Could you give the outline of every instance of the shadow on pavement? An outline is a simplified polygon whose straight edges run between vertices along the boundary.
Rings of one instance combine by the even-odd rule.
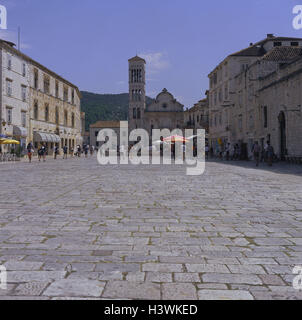
[[[295,164],[291,164],[284,162],[280,162],[274,163],[272,167],[269,167],[267,163],[263,162],[259,164],[259,167],[256,167],[256,165],[254,161],[230,161],[215,159],[210,159],[206,161],[208,162],[206,163],[214,163],[227,165],[245,168],[249,169],[253,169],[261,171],[266,171],[275,173],[280,174],[286,174],[302,176],[302,165]]]

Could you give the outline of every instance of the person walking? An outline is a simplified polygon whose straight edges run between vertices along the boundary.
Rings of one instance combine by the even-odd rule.
[[[54,159],[57,159],[57,155],[59,154],[59,150],[58,146],[55,146],[54,149]]]
[[[209,147],[207,143],[205,147],[205,152],[206,160],[210,159],[209,158]]]
[[[80,157],[81,157],[81,150],[82,152],[80,145],[78,145],[77,148],[77,156]]]
[[[258,143],[258,141],[256,141],[253,147],[253,150],[252,150],[254,157],[255,162],[256,160],[256,165],[258,168],[259,164],[260,158],[260,153],[261,149]]]
[[[229,142],[226,147],[226,160],[229,161],[230,159],[230,153],[231,145]]]
[[[267,157],[268,165],[271,166],[272,166],[273,162],[274,153],[274,149],[271,145],[270,142],[267,142]]]
[[[41,145],[38,150],[38,157],[39,163],[41,160],[43,155],[42,146],[43,145]]]
[[[43,158],[43,162],[46,162],[46,158],[47,150],[45,145],[43,143],[40,149],[40,153],[41,153],[40,159]]]
[[[90,146],[90,155],[93,156],[94,152],[94,146]]]
[[[29,144],[27,146],[27,151],[29,162],[30,164],[32,160],[33,147],[31,142],[29,142]]]
[[[68,152],[68,148],[66,144],[63,148],[63,159],[67,159]]]
[[[88,156],[89,148],[90,147],[86,145],[84,146],[84,150],[85,158],[89,157]]]

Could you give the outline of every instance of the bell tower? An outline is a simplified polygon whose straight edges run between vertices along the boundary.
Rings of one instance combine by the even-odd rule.
[[[129,62],[129,113],[128,117],[129,121],[129,131],[138,128],[144,128],[144,119],[145,105],[146,107],[145,100],[145,67],[146,61],[138,56],[136,56],[128,60]]]

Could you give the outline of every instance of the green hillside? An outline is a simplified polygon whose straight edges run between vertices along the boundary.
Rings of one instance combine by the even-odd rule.
[[[129,93],[117,94],[97,94],[89,92],[82,91],[81,109],[86,115],[86,131],[89,131],[89,125],[101,120],[105,121],[110,120],[127,120],[128,116],[129,97]],[[146,103],[148,104],[154,100],[146,96]]]

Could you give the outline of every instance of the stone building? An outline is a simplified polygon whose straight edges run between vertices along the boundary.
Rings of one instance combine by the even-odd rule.
[[[0,105],[0,134],[20,141],[21,151],[25,152],[27,140],[29,136],[28,126],[29,128],[29,87],[30,71],[29,63],[25,56],[18,51],[14,49],[14,44],[8,41],[0,40],[0,70],[1,74]],[[9,146],[1,145],[2,152],[8,152]]]
[[[185,112],[185,117],[184,124],[186,128],[190,129],[194,129],[194,133],[197,133],[197,129],[205,129],[206,131],[207,136],[208,136],[209,130],[209,103],[208,98],[206,98],[201,100],[192,107]],[[208,91],[205,93],[208,94]]]
[[[146,106],[145,79],[145,67],[146,61],[138,56],[136,56],[129,60],[129,113],[128,117],[129,121],[129,130],[132,131],[133,129],[140,128],[144,129],[148,132],[150,137],[153,129],[168,129],[173,130],[177,128],[184,129],[184,106],[175,99],[174,96],[165,89],[157,95],[156,99],[150,104]]]
[[[282,159],[288,158],[302,158],[302,67],[302,47],[299,54],[296,58],[291,59],[287,62],[279,63],[277,70],[270,73],[260,79],[259,89],[257,93],[257,98],[256,109],[258,106],[261,120],[256,130],[255,139],[263,142],[265,139],[271,142],[278,157]]]
[[[236,135],[232,126],[234,122],[233,111],[236,100],[239,100],[238,104],[243,104],[243,95],[238,94],[236,87],[237,85],[235,79],[238,74],[246,72],[247,68],[274,48],[283,46],[290,47],[297,47],[302,45],[302,38],[276,37],[269,33],[265,39],[254,44],[252,42],[249,47],[228,56],[209,74],[210,85],[209,94],[209,105],[210,141],[215,153],[218,153],[220,149],[225,147],[227,143],[234,143],[237,139]],[[242,131],[244,120],[239,113],[237,121]],[[250,92],[253,92],[253,84],[250,84]],[[246,148],[246,153],[248,153],[248,147],[246,144],[242,147]]]
[[[0,115],[1,119],[0,133],[16,139],[21,142],[21,148],[25,151],[26,143],[33,142],[35,149],[42,143],[45,143],[50,154],[55,144],[60,147],[67,145],[70,151],[77,144],[82,144],[81,125],[80,100],[81,96],[78,88],[68,81],[24,54],[15,48],[13,43],[1,40],[0,43],[1,59],[1,99]]]
[[[98,121],[95,123],[90,125],[90,142],[91,146],[99,147],[105,142],[101,142],[97,141],[97,138],[100,130],[105,130],[105,134],[106,134],[106,130],[112,130],[115,132],[117,139],[117,147],[119,146],[120,140],[120,126],[123,126],[123,122],[117,121]]]
[[[302,56],[302,47],[276,47],[238,74],[234,79],[234,87],[236,88],[234,98],[234,104],[231,110],[232,117],[230,125],[231,143],[238,143],[242,146],[246,153],[246,157],[252,157],[252,146],[257,140],[262,148],[266,145],[267,141],[271,142],[279,158],[284,159],[286,154],[293,155],[301,153],[299,145],[299,139],[295,141],[294,137],[301,135],[301,122],[299,125],[299,106],[302,102],[301,95],[300,79],[297,75],[298,70],[290,71],[294,64],[298,68],[299,63],[293,63],[301,60]],[[278,81],[285,77],[284,81]],[[296,110],[295,112],[289,110]]]
[[[35,148],[38,148],[39,144],[44,143],[47,147],[50,154],[55,144],[60,148],[66,145],[69,150],[74,150],[76,145],[82,144],[82,123],[80,107],[80,101],[81,95],[78,88],[71,83],[45,67],[30,59],[30,120],[29,140],[33,142]]]

